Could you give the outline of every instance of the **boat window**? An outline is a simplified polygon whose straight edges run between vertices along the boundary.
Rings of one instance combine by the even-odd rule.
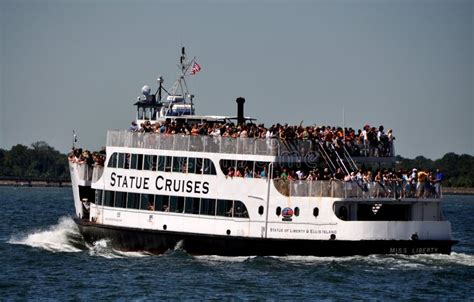
[[[198,174],[202,174],[203,163],[203,159],[201,158],[197,158],[196,161],[196,166],[195,170],[196,172],[194,173]]]
[[[129,169],[130,165],[131,157],[132,156],[128,153],[125,154],[125,159],[123,168],[125,169]]]
[[[253,175],[254,167],[254,162],[252,161],[237,161],[236,166],[236,174],[238,169],[240,176],[249,178],[253,178],[254,174]]]
[[[117,165],[117,161],[118,153],[114,153],[110,156],[109,161],[107,167],[111,168],[115,168]]]
[[[202,200],[201,198],[200,213],[202,215],[215,215],[216,205],[216,200],[214,199],[209,199],[203,198]]]
[[[114,208],[115,207],[125,208],[126,204],[126,199],[127,193],[125,192],[116,192]]]
[[[166,156],[165,159],[165,167],[164,171],[167,172],[171,172],[172,162],[172,157],[170,156]]]
[[[299,216],[300,212],[300,211],[299,207],[295,207],[294,211],[294,215],[297,216]]]
[[[154,171],[156,170],[157,160],[157,156],[155,155],[145,155],[144,160],[144,170],[149,170]]]
[[[181,172],[186,173],[187,169],[187,163],[186,165],[187,159],[186,157],[174,157],[173,160],[173,172]]]
[[[261,205],[258,209],[258,211],[259,215],[263,215],[264,211],[264,207],[262,206]]]
[[[343,205],[341,206],[340,206],[338,211],[337,213],[337,217],[342,220],[347,220],[348,218],[348,214],[347,207]],[[368,215],[373,215],[372,206],[363,205],[359,205],[358,208],[358,215],[362,213],[364,213],[364,208],[366,213],[371,213]],[[358,220],[365,220],[363,219],[359,219],[362,217],[358,217]],[[372,219],[368,219],[366,220],[370,220]]]
[[[96,190],[96,196],[103,196],[104,206],[108,206],[120,208],[127,208],[154,211],[194,214],[199,214],[203,215],[232,217],[243,218],[249,218],[248,212],[244,203],[237,200],[220,200],[203,198],[161,195],[131,193],[116,191],[104,191]],[[259,214],[262,215],[264,211],[264,206],[259,206]]]
[[[164,171],[165,169],[165,158],[167,157],[163,156],[158,156],[157,171]]]
[[[138,154],[137,160],[137,164],[136,169],[138,170],[142,170],[143,168],[143,161],[144,155],[142,154]]]
[[[313,214],[316,218],[319,214],[319,208],[317,207],[316,206],[313,210]]]
[[[187,173],[196,173],[196,158],[189,158],[188,161],[187,169]]]
[[[358,204],[357,209],[356,219],[359,221],[406,221],[410,220],[411,205],[407,204],[380,204],[375,202],[368,204]],[[338,211],[336,211],[338,217],[342,220],[349,220],[349,210],[347,206],[340,206]],[[342,211],[343,207],[346,210]]]
[[[216,215],[218,216],[222,216],[233,217],[233,201],[231,200],[218,200],[217,203],[217,211]]]
[[[256,161],[254,167],[254,172],[257,178],[266,178],[268,175],[268,170],[269,162],[266,162]]]
[[[252,178],[266,178],[268,175],[268,170],[269,162],[255,161],[257,162],[251,161],[239,161],[223,159],[219,162],[221,170],[225,175],[229,175],[229,172],[235,175],[243,177]]]
[[[104,202],[104,206],[108,206],[112,207],[114,206],[115,192],[113,191],[106,191],[105,194]]]
[[[247,218],[249,217],[248,214],[246,207],[241,201],[235,200],[234,203],[234,217]]]
[[[138,209],[140,208],[140,194],[138,193],[128,193],[127,202],[127,208]]]
[[[215,167],[213,163],[210,159],[204,159],[203,172],[203,174],[212,175],[216,175],[216,172]]]
[[[277,207],[276,210],[276,215],[279,216],[281,215],[281,207]]]
[[[170,196],[169,207],[169,211],[172,212],[182,213],[184,208],[184,197],[178,196]]]
[[[169,196],[165,195],[156,195],[155,198],[155,210],[158,211],[169,211]]]
[[[229,169],[234,169],[235,171],[236,161],[234,160],[229,160],[224,159],[220,160],[220,167],[225,176],[229,174]]]
[[[131,169],[135,169],[137,164],[137,154],[131,154],[131,163],[130,167]]]
[[[188,197],[186,197],[185,212],[185,213],[198,214],[199,214],[200,204],[200,198]]]
[[[95,193],[95,202],[97,205],[101,205],[102,203],[103,190],[96,190]]]
[[[123,153],[119,153],[118,156],[118,163],[117,167],[120,168],[124,168],[125,156],[125,154]]]
[[[150,210],[155,210],[155,206],[154,202],[155,196],[152,194],[141,194],[141,209]]]
[[[166,156],[148,155],[138,154],[118,153],[114,153],[109,160],[109,167],[114,167],[123,168],[128,169],[129,165],[131,169],[168,172],[186,173],[216,175],[216,170],[213,162],[209,159],[196,158],[178,157]]]

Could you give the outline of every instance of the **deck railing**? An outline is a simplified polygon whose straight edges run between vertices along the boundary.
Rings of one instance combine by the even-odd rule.
[[[95,182],[100,179],[103,173],[104,168],[102,166],[96,165],[92,165],[92,166],[85,163],[73,163],[71,164],[75,166],[76,176],[78,180],[82,181],[91,182],[89,181]]]
[[[93,167],[85,163],[76,163],[72,165],[76,166],[75,167],[76,173],[77,178],[82,181],[91,181],[92,179],[93,171]]]
[[[102,176],[104,169],[104,167],[103,166],[95,165],[93,166],[92,181],[93,182],[97,182]]]
[[[355,198],[359,199],[378,198],[398,199],[405,198],[428,198],[437,199],[442,198],[442,189],[440,185],[435,185],[423,183],[418,186],[404,183],[394,183],[386,184],[375,182],[364,183],[355,181],[348,182],[335,180],[333,181],[311,181],[303,180],[291,181],[279,179],[274,180],[275,188],[282,194],[289,197],[324,197],[347,198]]]
[[[120,147],[142,148],[185,151],[236,154],[257,155],[284,156],[298,156],[302,157],[312,153],[318,153],[320,146],[320,142],[309,140],[283,140],[276,138],[232,138],[226,137],[201,135],[197,136],[182,135],[182,134],[167,135],[152,133],[131,132],[124,130],[112,130],[107,132],[107,146]],[[366,157],[383,156],[379,151],[366,145],[347,146],[349,150],[357,150],[357,154],[351,154],[351,156],[362,157]],[[393,145],[391,145],[389,154],[384,154],[391,157],[394,156],[393,151]]]

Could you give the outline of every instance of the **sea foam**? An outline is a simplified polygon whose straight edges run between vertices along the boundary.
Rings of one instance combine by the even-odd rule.
[[[82,237],[77,226],[71,217],[61,217],[55,225],[50,226],[45,229],[34,230],[24,235],[13,235],[8,242],[12,244],[18,244],[25,245],[46,250],[53,252],[81,252],[85,247],[82,241]]]

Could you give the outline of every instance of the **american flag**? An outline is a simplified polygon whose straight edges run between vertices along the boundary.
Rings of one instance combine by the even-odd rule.
[[[191,71],[191,75],[195,75],[197,73],[201,70],[201,66],[196,62],[195,61]]]

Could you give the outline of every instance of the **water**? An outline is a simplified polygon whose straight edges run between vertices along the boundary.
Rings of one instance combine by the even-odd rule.
[[[70,215],[74,212],[71,189],[51,188],[0,188],[0,300],[152,300],[201,299],[248,300],[262,299],[279,300],[365,300],[369,299],[386,300],[414,299],[419,300],[474,300],[474,196],[449,196],[445,199],[444,210],[446,217],[451,220],[454,238],[461,240],[451,255],[418,255],[414,256],[394,255],[387,256],[321,257],[294,256],[282,257],[230,257],[208,256],[194,257],[179,249],[160,255],[121,252],[111,249],[105,240],[90,246],[84,243]]]

